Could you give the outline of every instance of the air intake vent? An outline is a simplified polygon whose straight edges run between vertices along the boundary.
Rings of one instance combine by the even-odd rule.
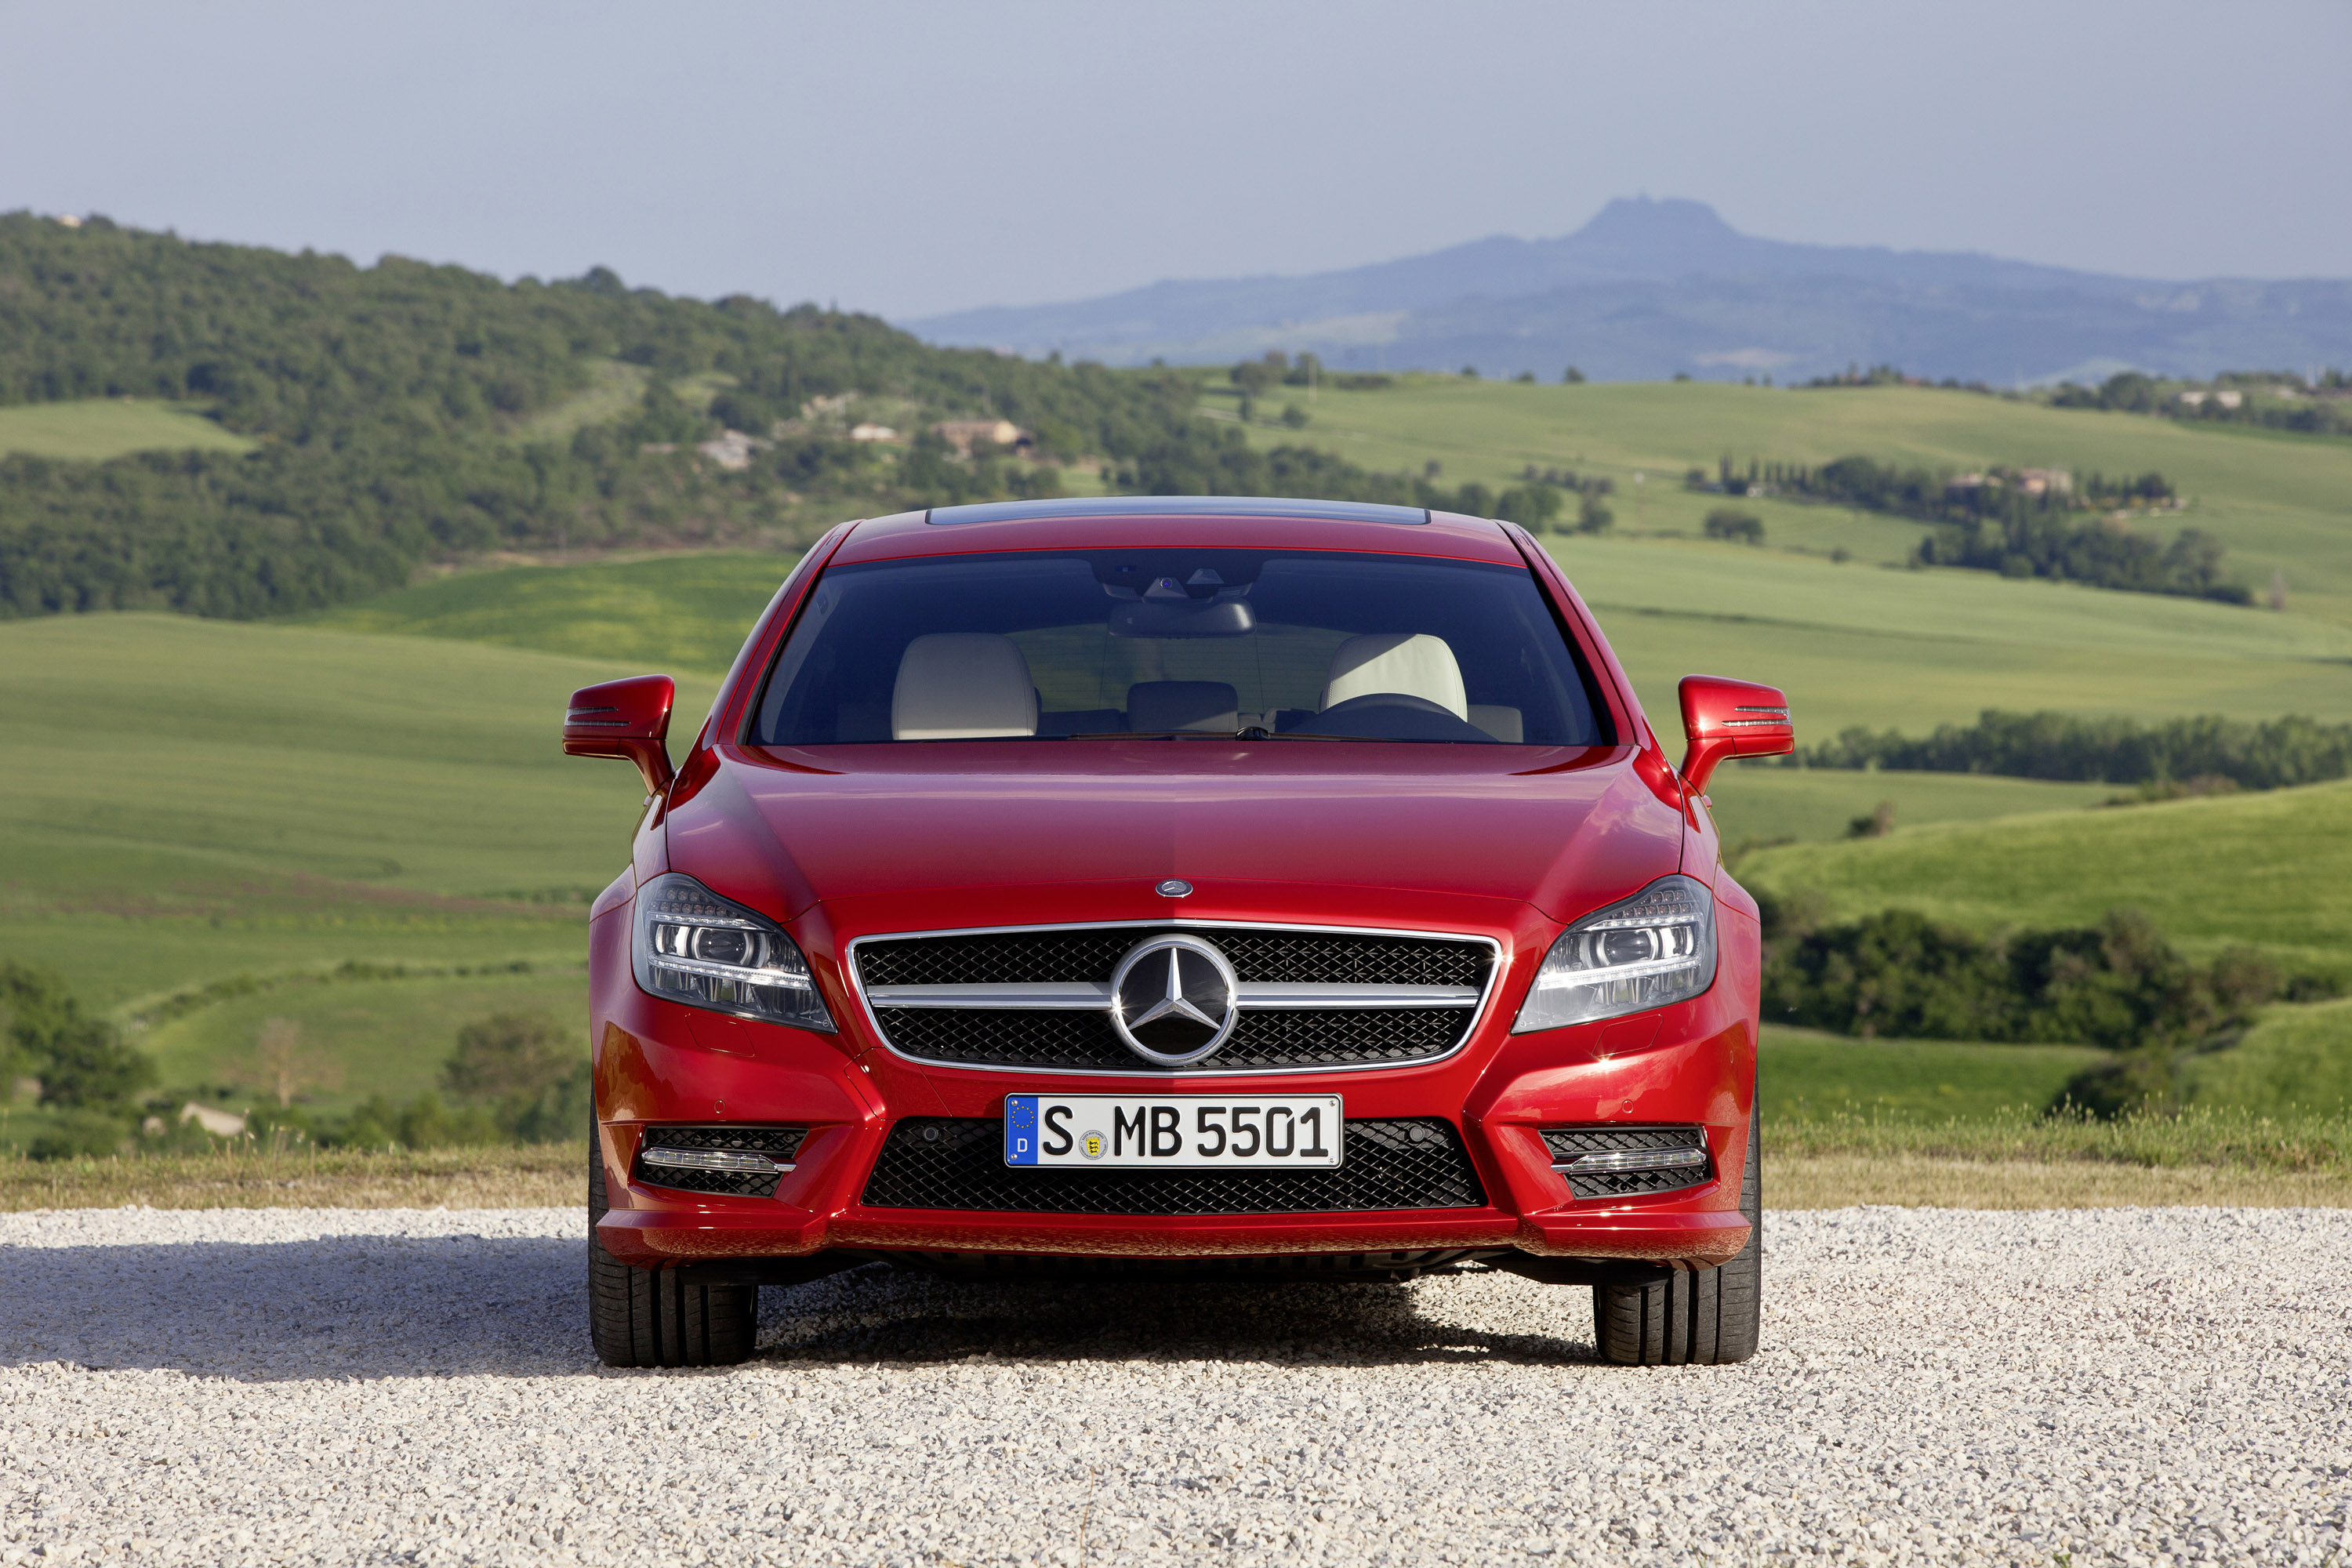
[[[1574,1197],[1580,1200],[1633,1196],[1676,1191],[1705,1184],[1713,1176],[1702,1127],[1604,1127],[1584,1126],[1545,1128],[1540,1133],[1552,1157],[1554,1170],[1564,1175]]]
[[[802,1127],[723,1125],[647,1128],[639,1149],[632,1179],[640,1184],[693,1192],[761,1198],[773,1196],[782,1175],[789,1171],[808,1130]]]

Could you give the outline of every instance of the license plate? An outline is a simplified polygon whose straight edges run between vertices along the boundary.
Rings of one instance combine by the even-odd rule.
[[[1255,1170],[1339,1168],[1343,1157],[1342,1104],[1339,1095],[1190,1097],[1160,1096],[1014,1095],[1006,1099],[1004,1161],[1010,1166]]]

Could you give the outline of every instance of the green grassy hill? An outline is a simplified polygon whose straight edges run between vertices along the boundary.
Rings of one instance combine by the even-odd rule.
[[[1971,721],[1986,707],[2160,717],[2221,711],[2252,718],[2295,711],[2337,721],[2352,717],[2352,628],[2315,616],[1958,571],[1899,571],[1730,544],[1572,537],[1546,542],[1590,605],[1633,680],[1654,726],[1679,731],[1675,682],[1694,670],[1762,680],[1788,690],[1801,737],[1820,738],[1854,723],[1920,733],[1941,722]]]
[[[0,454],[14,452],[61,459],[93,461],[149,450],[251,451],[257,443],[217,424],[196,406],[147,399],[107,398],[0,407]]]
[[[1698,533],[1704,512],[1724,500],[1681,489],[1684,471],[1729,456],[1819,463],[1853,454],[1927,467],[2053,466],[2116,474],[2160,470],[2193,504],[2182,519],[2221,538],[2239,577],[2259,586],[2275,567],[2287,574],[2294,604],[2352,623],[2352,442],[2044,406],[1965,393],[1900,387],[1792,390],[1694,383],[1536,385],[1413,374],[1387,391],[1319,391],[1304,431],[1255,425],[1248,437],[1258,447],[1307,442],[1375,470],[1419,470],[1432,458],[1443,461],[1444,482],[1514,483],[1528,463],[1611,477],[1620,530]],[[1824,552],[1842,544],[1861,560],[1901,560],[1920,534],[1916,524],[1769,500],[1740,505],[1763,516],[1771,543]],[[1210,382],[1210,406],[1231,408],[1231,390]],[[1266,402],[1304,401],[1304,392],[1286,388]]]
[[[412,635],[536,649],[632,664],[646,669],[725,673],[755,621],[798,558],[796,553],[722,552],[605,561],[562,566],[523,566],[455,575],[305,617],[304,624],[345,631]]]
[[[0,770],[0,953],[58,965],[91,1001],[111,1006],[247,972],[265,975],[361,962],[442,967],[580,962],[582,901],[620,868],[641,791],[625,765],[563,758],[557,741],[563,700],[575,687],[640,668],[470,644],[152,616],[65,616],[0,625],[0,710],[16,758],[44,762]],[[688,727],[708,704],[713,681],[685,682],[678,710]]]
[[[1819,888],[1843,917],[1898,906],[1978,929],[2088,925],[2110,908],[2138,907],[2187,950],[2207,953],[2233,942],[2258,945],[2299,968],[2352,976],[2352,781],[2306,787],[2106,810],[2051,813],[1990,822],[1937,824],[1874,839],[1790,846],[1759,851],[1741,866],[1742,880],[1780,893]]]

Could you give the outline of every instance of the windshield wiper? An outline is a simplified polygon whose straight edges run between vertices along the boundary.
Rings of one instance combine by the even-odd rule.
[[[1233,739],[1247,733],[1192,729],[1171,729],[1144,731],[1126,731],[1076,733],[1059,738],[1073,740],[1134,739],[1139,738],[1169,739],[1188,738]]]
[[[1275,731],[1254,725],[1235,731],[1187,729],[1134,731],[1130,731],[1084,732],[1058,738],[1071,740],[1145,739],[1218,739],[1253,741],[1269,740],[1334,741],[1386,743],[1395,741],[1394,737]]]

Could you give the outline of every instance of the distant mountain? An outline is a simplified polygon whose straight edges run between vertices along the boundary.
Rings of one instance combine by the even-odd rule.
[[[1071,304],[975,310],[903,323],[929,342],[1120,363],[1223,362],[1274,350],[1313,350],[1333,369],[1458,369],[1469,363],[1489,375],[1532,371],[1549,381],[1572,363],[1594,379],[1734,378],[1768,372],[1786,380],[1887,362],[1916,374],[2001,383],[2102,373],[2128,365],[2172,374],[2352,363],[2352,280],[2166,282],[2074,271],[1967,253],[1793,244],[1739,234],[1701,202],[1614,200],[1577,233],[1549,240],[1492,237],[1419,257],[1306,277],[1168,282]]]

